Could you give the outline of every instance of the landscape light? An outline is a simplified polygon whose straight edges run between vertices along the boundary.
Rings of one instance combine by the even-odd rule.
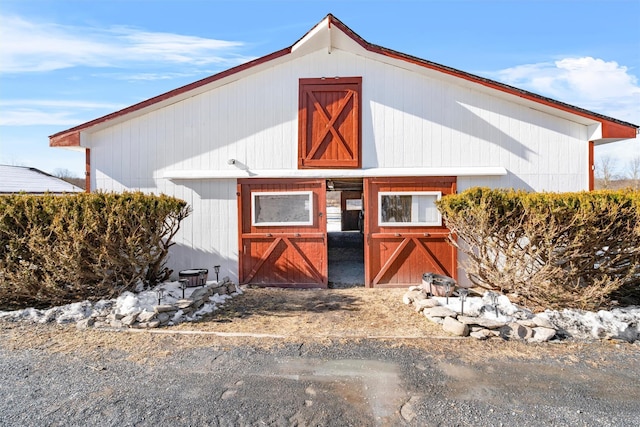
[[[462,288],[458,291],[461,303],[461,316],[465,315],[464,314],[464,301],[465,301],[467,297],[469,292],[467,288]]]
[[[215,264],[214,269],[216,276],[216,283],[220,282],[219,281],[219,279],[220,265],[216,265]]]
[[[444,284],[446,299],[446,305],[448,305],[449,301],[449,296],[451,289],[451,285],[448,281],[444,283]]]
[[[164,290],[163,288],[159,288],[156,290],[156,294],[158,301],[158,305],[162,304],[161,303],[161,301],[164,295]]]
[[[490,298],[492,303],[494,306],[496,318],[498,318],[498,307],[497,305],[499,296],[497,293],[491,292],[490,291],[489,296]]]
[[[180,286],[181,291],[182,289],[182,299],[186,298],[185,297],[185,290],[187,286],[188,280],[186,279],[181,279],[179,280]]]

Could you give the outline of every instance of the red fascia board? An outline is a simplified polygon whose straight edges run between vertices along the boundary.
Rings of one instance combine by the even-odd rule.
[[[80,135],[79,131],[68,130],[54,135],[49,137],[50,139],[50,147],[80,147]]]
[[[602,121],[602,138],[605,139],[612,138],[618,139],[622,138],[627,139],[632,139],[636,138],[637,131],[636,130],[637,126],[635,127],[625,126],[619,123],[608,121]]]
[[[601,122],[603,126],[603,138],[627,139],[636,137],[636,131],[639,126],[596,113],[501,83],[436,63],[369,43],[330,13],[323,19],[328,19],[329,27],[333,24],[366,50],[385,56],[411,63],[507,93],[564,111]],[[154,97],[113,113],[104,116],[50,136],[50,146],[59,147],[80,146],[79,131],[138,110],[205,85],[261,64],[291,53],[293,46],[309,34],[313,28],[291,46],[254,60]]]

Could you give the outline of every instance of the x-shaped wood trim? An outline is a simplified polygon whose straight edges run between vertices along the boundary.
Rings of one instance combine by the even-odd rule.
[[[431,259],[436,266],[440,268],[439,274],[450,275],[451,273],[447,271],[443,265],[427,246],[422,243],[418,238],[412,238],[416,245],[418,247],[422,249],[427,258]]]
[[[321,273],[314,267],[313,263],[306,255],[299,246],[295,244],[287,237],[277,237],[263,254],[261,258],[248,275],[245,280],[245,284],[250,282],[262,267],[266,261],[274,251],[280,242],[284,242],[286,246],[292,248],[300,255],[315,277],[318,282],[322,284],[323,280]]]
[[[324,129],[317,135],[317,139],[313,141],[311,149],[307,155],[307,159],[313,158],[320,147],[327,133],[331,132],[336,139],[341,143],[351,158],[354,158],[354,154],[348,144],[334,126],[335,123],[348,103],[354,97],[354,91],[350,90],[347,90],[347,95],[342,99],[338,105],[338,110],[334,115],[330,117],[329,114],[317,99],[312,90],[307,90],[305,91],[312,101],[315,108],[326,123]]]
[[[421,248],[425,255],[435,263],[441,270],[439,273],[448,274],[448,273],[441,263],[440,263],[431,251],[418,240],[419,239],[414,237],[412,238],[405,238],[401,243],[395,250],[391,256],[387,260],[373,280],[373,286],[377,285],[383,276],[390,268],[397,259],[403,250],[408,246],[409,242],[413,242],[417,247]]]
[[[315,277],[318,282],[323,283],[323,279],[321,274],[315,267],[312,262],[300,247],[293,242],[288,238],[282,238],[290,247],[294,248],[303,259]]]

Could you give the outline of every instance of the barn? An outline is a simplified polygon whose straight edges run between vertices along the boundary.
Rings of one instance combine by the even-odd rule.
[[[290,287],[328,287],[332,271],[339,270],[340,254],[331,256],[331,243],[346,235],[361,253],[362,283],[369,287],[398,287],[420,282],[424,271],[460,277],[457,252],[446,242],[448,232],[434,204],[439,198],[477,185],[541,191],[580,191],[594,188],[594,146],[636,137],[638,126],[367,42],[334,16],[329,15],[289,47],[51,136],[50,146],[83,149],[86,153],[87,189],[109,191],[135,190],[173,195],[190,203],[194,213],[183,223],[168,263],[175,270],[221,266],[220,272],[243,284]],[[340,235],[327,230],[329,200],[338,211]]]

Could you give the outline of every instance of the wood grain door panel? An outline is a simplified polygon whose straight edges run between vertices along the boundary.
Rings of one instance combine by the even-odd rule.
[[[368,287],[401,287],[420,284],[424,273],[433,272],[457,278],[457,251],[448,242],[448,229],[444,226],[380,226],[378,220],[378,192],[414,192],[439,191],[443,195],[455,193],[456,177],[404,177],[400,178],[365,178],[365,282]]]
[[[361,99],[361,77],[351,78],[319,79],[301,79],[299,90],[299,143],[298,164],[299,168],[359,168],[361,164]]]
[[[295,287],[305,288],[312,287],[327,287],[328,282],[326,222],[324,218],[325,200],[325,180],[272,179],[264,180],[240,179],[238,183],[239,223],[240,283],[264,286]],[[274,225],[260,226],[252,223],[252,193],[269,192],[299,192],[312,191],[312,211],[313,225]]]

